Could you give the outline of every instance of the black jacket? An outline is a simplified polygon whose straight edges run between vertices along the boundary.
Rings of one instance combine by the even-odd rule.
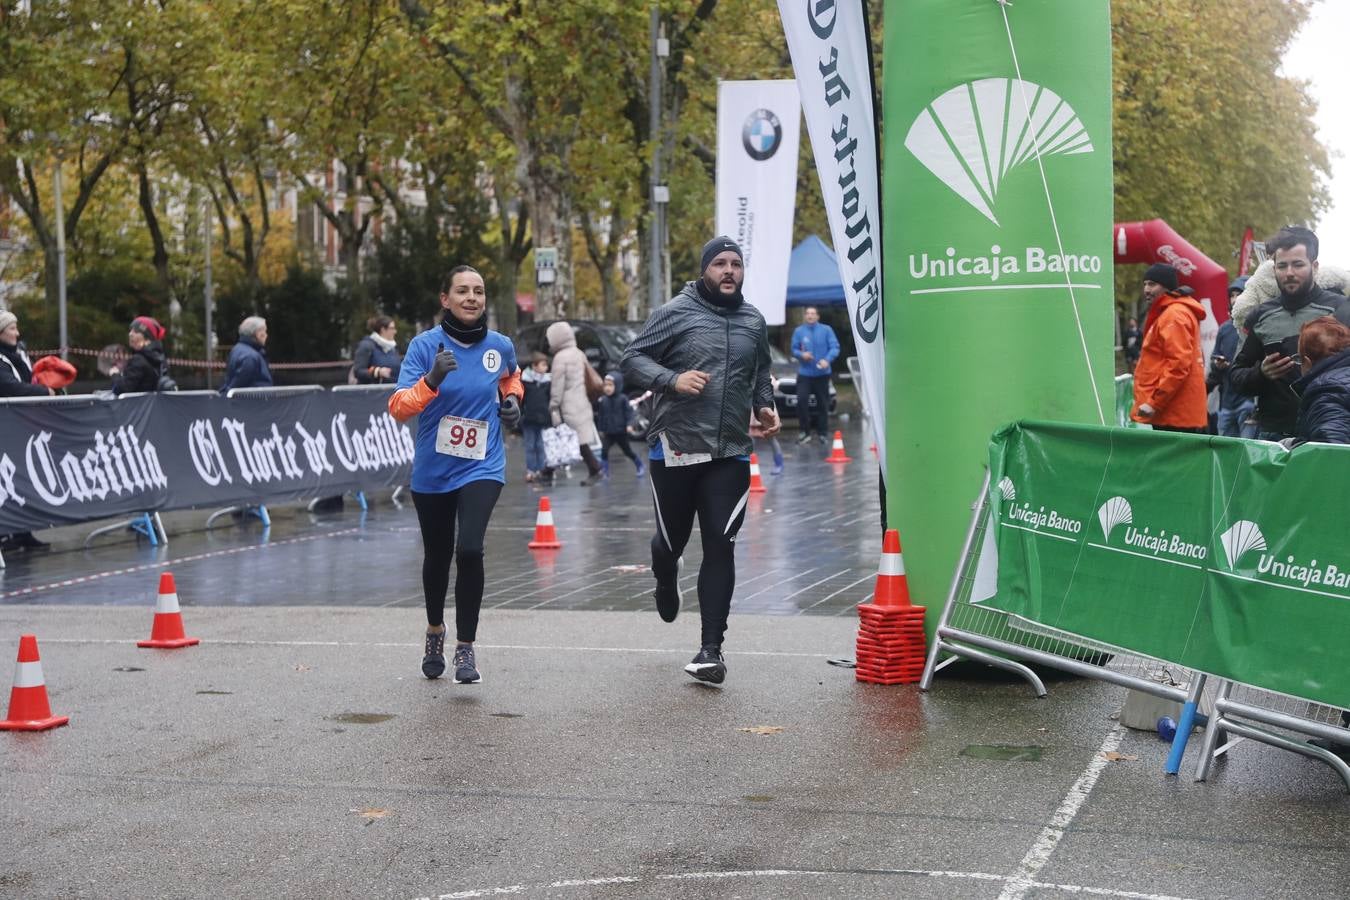
[[[32,384],[32,367],[21,341],[13,347],[0,342],[0,397],[49,396],[49,391],[45,386]]]
[[[549,407],[551,396],[551,378],[547,373],[540,375],[531,368],[527,368],[522,372],[521,379],[524,392],[521,424],[543,429],[552,428],[552,420]]]
[[[274,385],[263,347],[253,337],[241,337],[238,342],[233,346],[227,359],[226,373],[224,381],[219,391],[223,395],[233,388],[268,387]]]
[[[1302,394],[1298,417],[1296,436],[1300,441],[1346,444],[1350,444],[1350,350],[1345,350],[1319,362],[1297,385]]]
[[[129,357],[120,374],[113,377],[112,390],[115,395],[127,393],[154,392],[159,389],[160,377],[167,373],[166,355],[159,341],[151,341],[140,350],[135,352]]]
[[[733,308],[719,307],[700,297],[695,283],[690,281],[676,297],[653,312],[641,332],[628,347],[621,361],[621,371],[631,387],[651,390],[658,395],[647,438],[652,445],[665,433],[673,449],[685,453],[711,453],[716,459],[748,455],[752,448],[749,425],[752,409],[774,408],[766,321],[758,309],[745,301]],[[691,369],[709,373],[709,383],[698,396],[678,394],[672,387],[678,375]]]
[[[1350,308],[1345,297],[1315,286],[1307,295],[1289,304],[1282,296],[1261,304],[1248,317],[1246,324],[1248,335],[1231,368],[1229,378],[1232,385],[1240,394],[1258,397],[1257,418],[1259,430],[1293,436],[1297,426],[1299,398],[1293,384],[1295,379],[1272,381],[1262,374],[1260,366],[1266,355],[1263,348],[1272,344],[1283,344],[1285,356],[1295,352],[1299,330],[1306,323],[1326,315],[1333,315],[1344,324],[1350,327]]]

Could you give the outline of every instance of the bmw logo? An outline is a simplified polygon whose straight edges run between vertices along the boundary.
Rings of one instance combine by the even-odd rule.
[[[770,110],[761,108],[751,113],[744,125],[742,135],[744,148],[751,158],[758,161],[766,160],[774,155],[782,142],[782,126],[777,116]]]

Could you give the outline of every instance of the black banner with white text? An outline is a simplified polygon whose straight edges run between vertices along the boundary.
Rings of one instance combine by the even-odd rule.
[[[411,473],[415,422],[399,424],[386,413],[389,390],[324,391],[242,395],[231,398],[197,392],[153,394],[117,399],[82,398],[55,402],[0,403],[0,534],[148,511],[277,503],[406,484]]]

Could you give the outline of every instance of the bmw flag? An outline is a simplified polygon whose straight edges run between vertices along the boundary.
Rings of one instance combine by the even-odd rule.
[[[770,325],[783,325],[795,203],[800,126],[800,99],[795,80],[777,81],[723,81],[719,86],[718,113],[718,148],[716,186],[716,232],[735,238],[743,250],[746,266],[745,297],[760,310]]]

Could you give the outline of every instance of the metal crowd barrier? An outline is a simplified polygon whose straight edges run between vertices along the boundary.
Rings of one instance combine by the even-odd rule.
[[[1224,732],[1315,758],[1333,767],[1350,791],[1350,766],[1333,752],[1290,737],[1288,733],[1350,745],[1346,713],[1338,708],[1226,680],[1217,680],[1217,686],[1206,693],[1209,675],[1125,648],[1051,628],[1011,613],[982,606],[991,575],[979,565],[993,513],[989,503],[989,477],[986,473],[969,525],[919,685],[921,691],[931,691],[935,673],[961,658],[977,661],[1016,674],[1028,682],[1039,699],[1049,694],[1042,680],[1026,663],[1041,665],[1125,687],[1182,705],[1164,773],[1177,774],[1194,725],[1206,725],[1196,781],[1207,778],[1213,762],[1238,744],[1234,741],[1219,744]],[[1198,715],[1202,696],[1214,706],[1208,718]]]

